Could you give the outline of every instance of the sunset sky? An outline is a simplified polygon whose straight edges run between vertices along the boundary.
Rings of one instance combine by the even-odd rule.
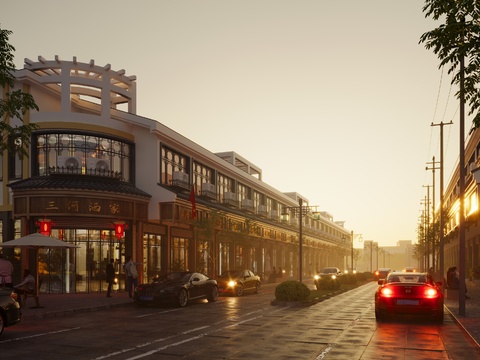
[[[1,0],[0,28],[14,31],[9,42],[16,48],[15,61],[17,68],[23,68],[24,57],[36,61],[39,55],[51,60],[56,55],[70,62],[75,55],[80,62],[94,61],[100,67],[110,62],[113,70],[125,69],[127,75],[137,75],[137,114],[160,122],[213,152],[234,151],[263,169],[263,181],[283,192],[298,192],[309,199],[309,204],[333,215],[335,221],[345,221],[346,229],[385,246],[396,245],[399,240],[417,240],[416,231],[428,185],[432,184],[432,171],[425,169],[434,156],[439,161],[440,128],[430,124],[453,121],[453,125],[444,127],[445,167],[446,185],[458,159],[458,102],[452,95],[458,90],[450,85],[451,75],[438,68],[439,59],[419,41],[420,35],[442,24],[426,18],[422,11],[423,1],[405,0],[346,0],[342,1],[266,0],[223,1],[217,0],[83,1],[79,3],[67,1]],[[467,133],[472,120],[467,119]]]

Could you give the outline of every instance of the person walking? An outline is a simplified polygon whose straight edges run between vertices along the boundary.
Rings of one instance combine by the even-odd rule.
[[[111,258],[109,263],[107,264],[106,269],[106,280],[108,284],[107,293],[106,297],[111,297],[111,293],[113,285],[115,281],[115,272],[113,262],[114,264],[114,260],[115,259]]]
[[[128,293],[130,298],[132,298],[132,294],[135,290],[138,285],[138,275],[136,267],[136,265],[133,261],[133,260],[131,256],[129,256],[125,265],[126,287],[126,289]]]
[[[0,253],[0,286],[4,286],[6,287],[13,288],[13,283],[12,276],[14,269],[13,265],[9,260],[4,258],[2,253]]]

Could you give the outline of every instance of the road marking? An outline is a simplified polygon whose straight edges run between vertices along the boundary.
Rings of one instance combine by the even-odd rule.
[[[0,341],[0,344],[10,342],[17,341],[34,338],[38,337],[43,336],[61,333],[71,331],[80,329],[80,327],[76,327],[76,328],[67,329],[55,331],[44,333],[37,334],[29,336],[16,338],[12,339],[4,340]]]
[[[139,318],[146,317],[154,315],[167,313],[182,310],[179,308],[177,309],[173,309],[162,311],[146,314],[135,316],[135,318]]]
[[[217,328],[213,330],[205,332],[196,336],[192,337],[170,344],[166,345],[143,354],[141,354],[131,358],[127,358],[127,360],[132,360],[139,359],[144,357],[149,356],[165,349],[183,344],[203,337],[210,334],[228,329],[250,321],[256,320],[263,317],[263,315],[259,315],[252,318],[239,321],[233,324],[226,325],[221,328]],[[226,322],[229,322],[233,319],[226,319],[209,326],[205,326],[198,328],[193,329],[177,334],[142,344],[137,345],[134,347],[125,349],[98,357],[92,360],[101,360],[109,358],[117,355],[124,354],[130,351],[152,345],[156,343],[163,342],[172,339],[181,335],[185,335],[192,332],[209,328],[213,326],[215,327],[219,324]],[[259,310],[251,312],[244,315],[240,317],[240,318],[244,317],[249,316],[255,313],[264,311],[264,309]],[[273,312],[283,311],[285,308],[279,309]],[[239,317],[236,317],[237,320]]]
[[[330,344],[314,359],[319,360],[324,359],[327,354],[332,350],[335,345],[336,344]]]

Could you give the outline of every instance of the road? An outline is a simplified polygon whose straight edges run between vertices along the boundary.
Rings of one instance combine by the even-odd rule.
[[[349,359],[467,359],[480,358],[480,350],[463,333],[450,316],[446,314],[444,324],[439,324],[397,319],[377,324],[374,317],[373,294],[376,286],[373,282],[309,307],[289,306],[273,306],[269,303],[274,297],[273,286],[261,288],[261,294],[250,294],[239,297],[221,297],[217,303],[211,303],[201,300],[182,308],[164,306],[143,308],[126,306],[103,311],[47,319],[26,321],[5,331],[0,340],[1,359],[27,359],[50,360],[67,358],[71,360],[80,359],[166,359]]]

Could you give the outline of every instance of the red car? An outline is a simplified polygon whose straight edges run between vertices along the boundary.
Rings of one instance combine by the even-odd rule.
[[[396,272],[390,272],[386,278],[378,281],[379,287],[375,294],[375,314],[377,321],[381,321],[386,317],[390,315],[407,315],[424,316],[438,322],[443,322],[444,316],[444,297],[440,287],[443,283],[434,281],[428,273]]]

